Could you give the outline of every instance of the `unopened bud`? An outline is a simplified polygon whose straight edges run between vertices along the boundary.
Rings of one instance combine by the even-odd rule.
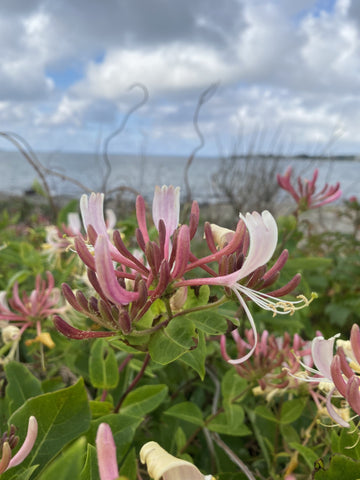
[[[3,340],[4,344],[8,344],[18,340],[20,339],[20,329],[15,326],[11,325],[8,325],[2,329],[1,335]]]

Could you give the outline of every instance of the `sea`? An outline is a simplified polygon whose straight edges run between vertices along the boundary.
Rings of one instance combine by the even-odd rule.
[[[53,195],[76,198],[86,191],[110,191],[124,186],[126,191],[135,191],[141,193],[147,200],[151,200],[155,185],[169,185],[180,186],[183,195],[187,192],[185,180],[185,170],[188,160],[186,156],[146,155],[109,155],[110,170],[101,156],[91,153],[65,153],[61,152],[47,153],[41,152],[34,158],[35,166],[39,167],[38,162],[49,171],[44,175]],[[344,200],[354,195],[360,198],[360,159],[351,157],[313,158],[286,157],[278,158],[262,156],[248,158],[238,158],[240,172],[242,167],[245,175],[251,171],[253,175],[267,168],[267,175],[283,174],[289,165],[293,165],[294,173],[310,179],[315,168],[319,169],[318,185],[322,186],[326,182],[331,185],[340,182]],[[0,151],[0,192],[6,194],[22,195],[33,190],[34,182],[42,183],[37,170],[22,154],[16,151]],[[222,201],[221,195],[214,190],[214,181],[229,164],[224,158],[199,156],[194,158],[188,169],[188,182],[192,197],[201,203],[210,203]],[[73,182],[80,182],[81,186]],[[40,171],[45,172],[41,166]]]

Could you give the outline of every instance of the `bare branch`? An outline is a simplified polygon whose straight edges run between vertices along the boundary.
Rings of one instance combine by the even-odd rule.
[[[228,445],[223,442],[218,434],[212,431],[211,435],[214,440],[221,449],[225,452],[232,462],[236,464],[240,469],[247,477],[250,480],[256,480],[255,476],[252,473],[243,461],[232,451]]]
[[[111,163],[109,159],[108,152],[109,145],[112,139],[121,133],[124,129],[131,115],[137,110],[147,103],[149,97],[149,93],[147,87],[140,83],[135,83],[129,87],[129,91],[136,87],[142,88],[143,92],[143,97],[141,100],[128,110],[122,121],[121,125],[115,130],[106,138],[104,142],[103,153],[103,159],[106,166],[106,171],[104,176],[102,188],[101,190],[105,193],[108,180],[110,176],[111,172]]]
[[[52,211],[56,214],[57,208],[51,194],[50,189],[43,172],[43,166],[39,161],[36,155],[29,144],[20,136],[15,133],[11,132],[0,132],[0,136],[1,136],[12,143],[24,157],[35,170],[39,176],[41,180],[51,207]]]
[[[202,149],[205,143],[203,135],[199,127],[198,121],[201,108],[205,103],[211,99],[218,87],[219,83],[213,83],[205,90],[201,94],[198,100],[196,108],[194,114],[193,118],[193,122],[194,128],[199,138],[200,142],[194,149],[190,155],[188,159],[185,167],[184,176],[184,180],[186,188],[186,200],[189,204],[192,199],[192,194],[189,182],[188,173],[191,165],[197,152]]]
[[[56,176],[60,178],[65,181],[69,181],[79,187],[83,192],[91,193],[92,189],[88,188],[83,184],[75,179],[66,175],[45,167],[39,160],[29,144],[28,144],[24,138],[17,134],[12,132],[0,132],[0,136],[2,136],[11,142],[34,168],[40,177],[44,185],[45,190],[49,195],[49,201],[51,197],[50,191],[45,178],[45,174],[50,175]]]

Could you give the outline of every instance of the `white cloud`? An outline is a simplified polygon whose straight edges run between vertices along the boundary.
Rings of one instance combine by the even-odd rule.
[[[176,152],[189,152],[198,139],[192,125],[192,117],[200,93],[213,82],[221,81],[221,85],[216,94],[201,110],[201,127],[207,136],[207,153],[216,153],[216,139],[237,137],[239,124],[247,125],[248,138],[257,126],[268,132],[275,132],[281,125],[298,149],[309,149],[310,142],[325,141],[340,125],[346,133],[337,144],[338,151],[360,151],[357,129],[359,122],[360,44],[360,9],[358,0],[337,0],[326,9],[317,0],[230,0],[222,4],[214,0],[187,0],[169,4],[160,0],[122,0],[107,0],[106,6],[97,0],[57,1],[38,0],[33,2],[3,0],[0,6],[0,42],[3,48],[0,69],[0,128],[18,131],[35,142],[32,146],[51,149],[62,140],[66,149],[74,147],[86,149],[95,142],[94,133],[102,125],[105,131],[115,128],[127,110],[141,98],[141,91],[127,91],[132,83],[141,82],[149,89],[150,100],[131,120],[127,132],[130,138],[117,142],[118,148],[130,148],[146,136],[148,148],[156,151],[172,149]],[[73,79],[69,72],[75,68],[77,73]]]

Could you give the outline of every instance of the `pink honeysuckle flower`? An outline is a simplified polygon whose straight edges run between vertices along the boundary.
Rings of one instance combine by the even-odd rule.
[[[36,275],[35,288],[29,296],[24,292],[20,298],[18,282],[14,283],[13,291],[13,296],[9,299],[7,304],[3,297],[0,303],[0,320],[6,320],[17,326],[21,327],[20,336],[27,327],[35,327],[37,331],[37,335],[41,335],[41,322],[49,318],[55,313],[63,312],[67,307],[58,307],[60,296],[60,291],[55,287],[54,279],[51,273],[47,271],[47,282],[41,279],[40,275]]]
[[[352,327],[350,337],[350,346],[348,342],[339,342],[336,354],[332,359],[330,369],[333,382],[337,390],[347,401],[351,408],[355,411],[357,415],[360,415],[360,379],[358,375],[360,372],[360,330],[358,325],[354,324]],[[335,417],[334,421],[338,421]],[[343,423],[337,422],[341,425]]]
[[[318,192],[316,192],[316,183],[318,175],[318,169],[314,170],[313,176],[312,180],[303,179],[299,176],[297,179],[297,191],[291,182],[292,168],[290,165],[282,177],[279,173],[277,176],[278,183],[280,187],[289,192],[297,204],[300,211],[304,211],[310,209],[317,208],[321,206],[332,202],[338,199],[342,194],[339,182],[337,182],[334,186],[330,186],[326,183],[324,187]]]
[[[2,443],[2,457],[0,461],[0,474],[8,470],[9,469],[18,465],[24,461],[31,451],[35,443],[37,437],[38,429],[37,419],[33,416],[29,417],[27,434],[23,444],[16,454],[12,458],[11,450],[17,445],[18,441],[18,437],[15,437],[15,430],[12,426],[10,429],[10,435],[5,434],[1,439]]]
[[[261,289],[270,287],[277,279],[288,258],[288,253],[285,249],[268,271],[266,265],[274,253],[277,242],[277,224],[269,212],[241,215],[235,232],[205,223],[205,239],[212,254],[198,259],[191,251],[190,243],[196,232],[200,216],[198,204],[193,202],[188,225],[179,225],[179,188],[162,186],[156,188],[153,203],[153,219],[158,235],[154,240],[150,238],[147,226],[145,200],[139,195],[136,201],[136,213],[138,225],[136,239],[143,256],[130,252],[119,232],[115,230],[111,238],[107,230],[103,214],[103,194],[95,194],[81,199],[81,209],[91,251],[83,238],[77,237],[74,243],[79,256],[88,268],[88,278],[98,296],[87,299],[80,290],[74,294],[68,285],[63,284],[63,294],[71,306],[110,331],[85,332],[72,327],[59,317],[55,318],[55,325],[66,336],[77,339],[120,334],[129,335],[136,327],[136,323],[149,309],[155,300],[166,296],[167,314],[172,307],[178,309],[176,316],[181,315],[181,308],[185,301],[188,286],[215,285],[223,286],[228,297],[233,292],[248,317],[254,333],[254,343],[248,352],[238,360],[228,360],[236,364],[244,361],[251,356],[256,347],[257,337],[254,320],[245,301],[244,296],[273,313],[293,313],[300,305],[310,303],[303,297],[294,302],[278,299],[294,291],[301,279],[298,273],[287,284],[272,292],[260,293]],[[206,273],[207,277],[187,279],[187,273],[198,267]],[[171,318],[164,313],[153,328],[166,326]],[[180,302],[176,294],[179,288],[182,292]],[[213,269],[217,262],[218,272]]]
[[[175,280],[182,278],[187,268],[190,256],[190,241],[196,233],[199,217],[198,204],[194,202],[191,211],[189,225],[178,226],[179,218],[179,188],[164,186],[155,190],[153,205],[153,219],[158,232],[158,239],[150,240],[147,227],[145,201],[140,195],[136,199],[136,213],[139,227],[136,233],[138,248],[134,254],[130,252],[118,231],[114,231],[111,239],[107,230],[103,214],[104,194],[91,194],[89,198],[85,195],[81,199],[81,211],[92,253],[82,236],[76,237],[74,244],[79,256],[88,268],[88,278],[101,300],[92,297],[90,305],[81,292],[74,295],[68,285],[63,285],[64,296],[73,307],[91,318],[97,323],[111,329],[120,330],[125,334],[131,331],[133,322],[141,317]],[[84,338],[85,333],[68,327],[57,317],[55,324],[67,337]],[[139,259],[138,251],[143,253]],[[175,294],[176,288],[169,294]],[[103,336],[105,332],[96,332]]]
[[[347,429],[350,425],[340,414],[336,408],[332,405],[332,399],[337,392],[342,396],[347,399],[351,407],[360,415],[360,397],[358,394],[358,400],[354,401],[354,392],[353,381],[346,382],[344,379],[344,371],[348,378],[354,375],[354,373],[346,362],[344,353],[338,347],[336,355],[334,351],[335,340],[341,335],[337,334],[329,339],[325,339],[321,336],[318,336],[313,339],[311,349],[313,362],[316,368],[312,368],[300,362],[307,372],[311,373],[312,376],[303,377],[295,375],[297,377],[308,382],[318,383],[321,389],[324,389],[327,393],[326,402],[326,406],[329,416],[338,424]],[[359,407],[358,411],[355,409]]]
[[[256,326],[251,313],[243,297],[245,295],[262,308],[270,311],[274,314],[278,313],[283,314],[291,313],[298,308],[297,305],[302,303],[309,304],[302,296],[300,300],[292,302],[288,301],[283,301],[276,297],[268,294],[258,292],[253,289],[239,283],[240,280],[244,279],[268,262],[273,255],[277,244],[277,226],[274,218],[268,211],[264,211],[261,215],[257,212],[247,213],[245,217],[240,215],[241,219],[247,227],[249,234],[249,249],[245,261],[239,269],[231,273],[223,275],[218,275],[208,278],[199,278],[181,281],[176,284],[180,286],[211,285],[217,285],[227,287],[232,290],[238,299],[250,322],[255,338],[254,344],[248,353],[236,360],[227,360],[233,364],[242,363],[251,357],[257,346],[257,339]],[[228,248],[234,240],[235,234],[234,238],[224,249]],[[295,280],[298,284],[299,277]]]
[[[105,423],[101,423],[98,428],[96,438],[96,447],[100,480],[116,480],[119,478],[119,474],[116,455],[116,447],[110,426]]]
[[[290,378],[287,375],[289,371],[293,376],[301,369],[300,358],[306,360],[310,355],[310,347],[309,343],[296,334],[292,338],[286,331],[282,337],[275,337],[266,330],[262,332],[252,357],[245,362],[234,366],[241,377],[258,382],[262,391],[272,392],[276,389],[286,389],[290,382]],[[241,338],[237,329],[231,332],[233,338],[236,344],[238,355],[241,359],[251,349],[255,341],[254,331],[246,329],[244,333],[245,338]],[[223,358],[227,361],[231,360],[226,351],[226,336],[222,335],[220,341],[221,353]]]

